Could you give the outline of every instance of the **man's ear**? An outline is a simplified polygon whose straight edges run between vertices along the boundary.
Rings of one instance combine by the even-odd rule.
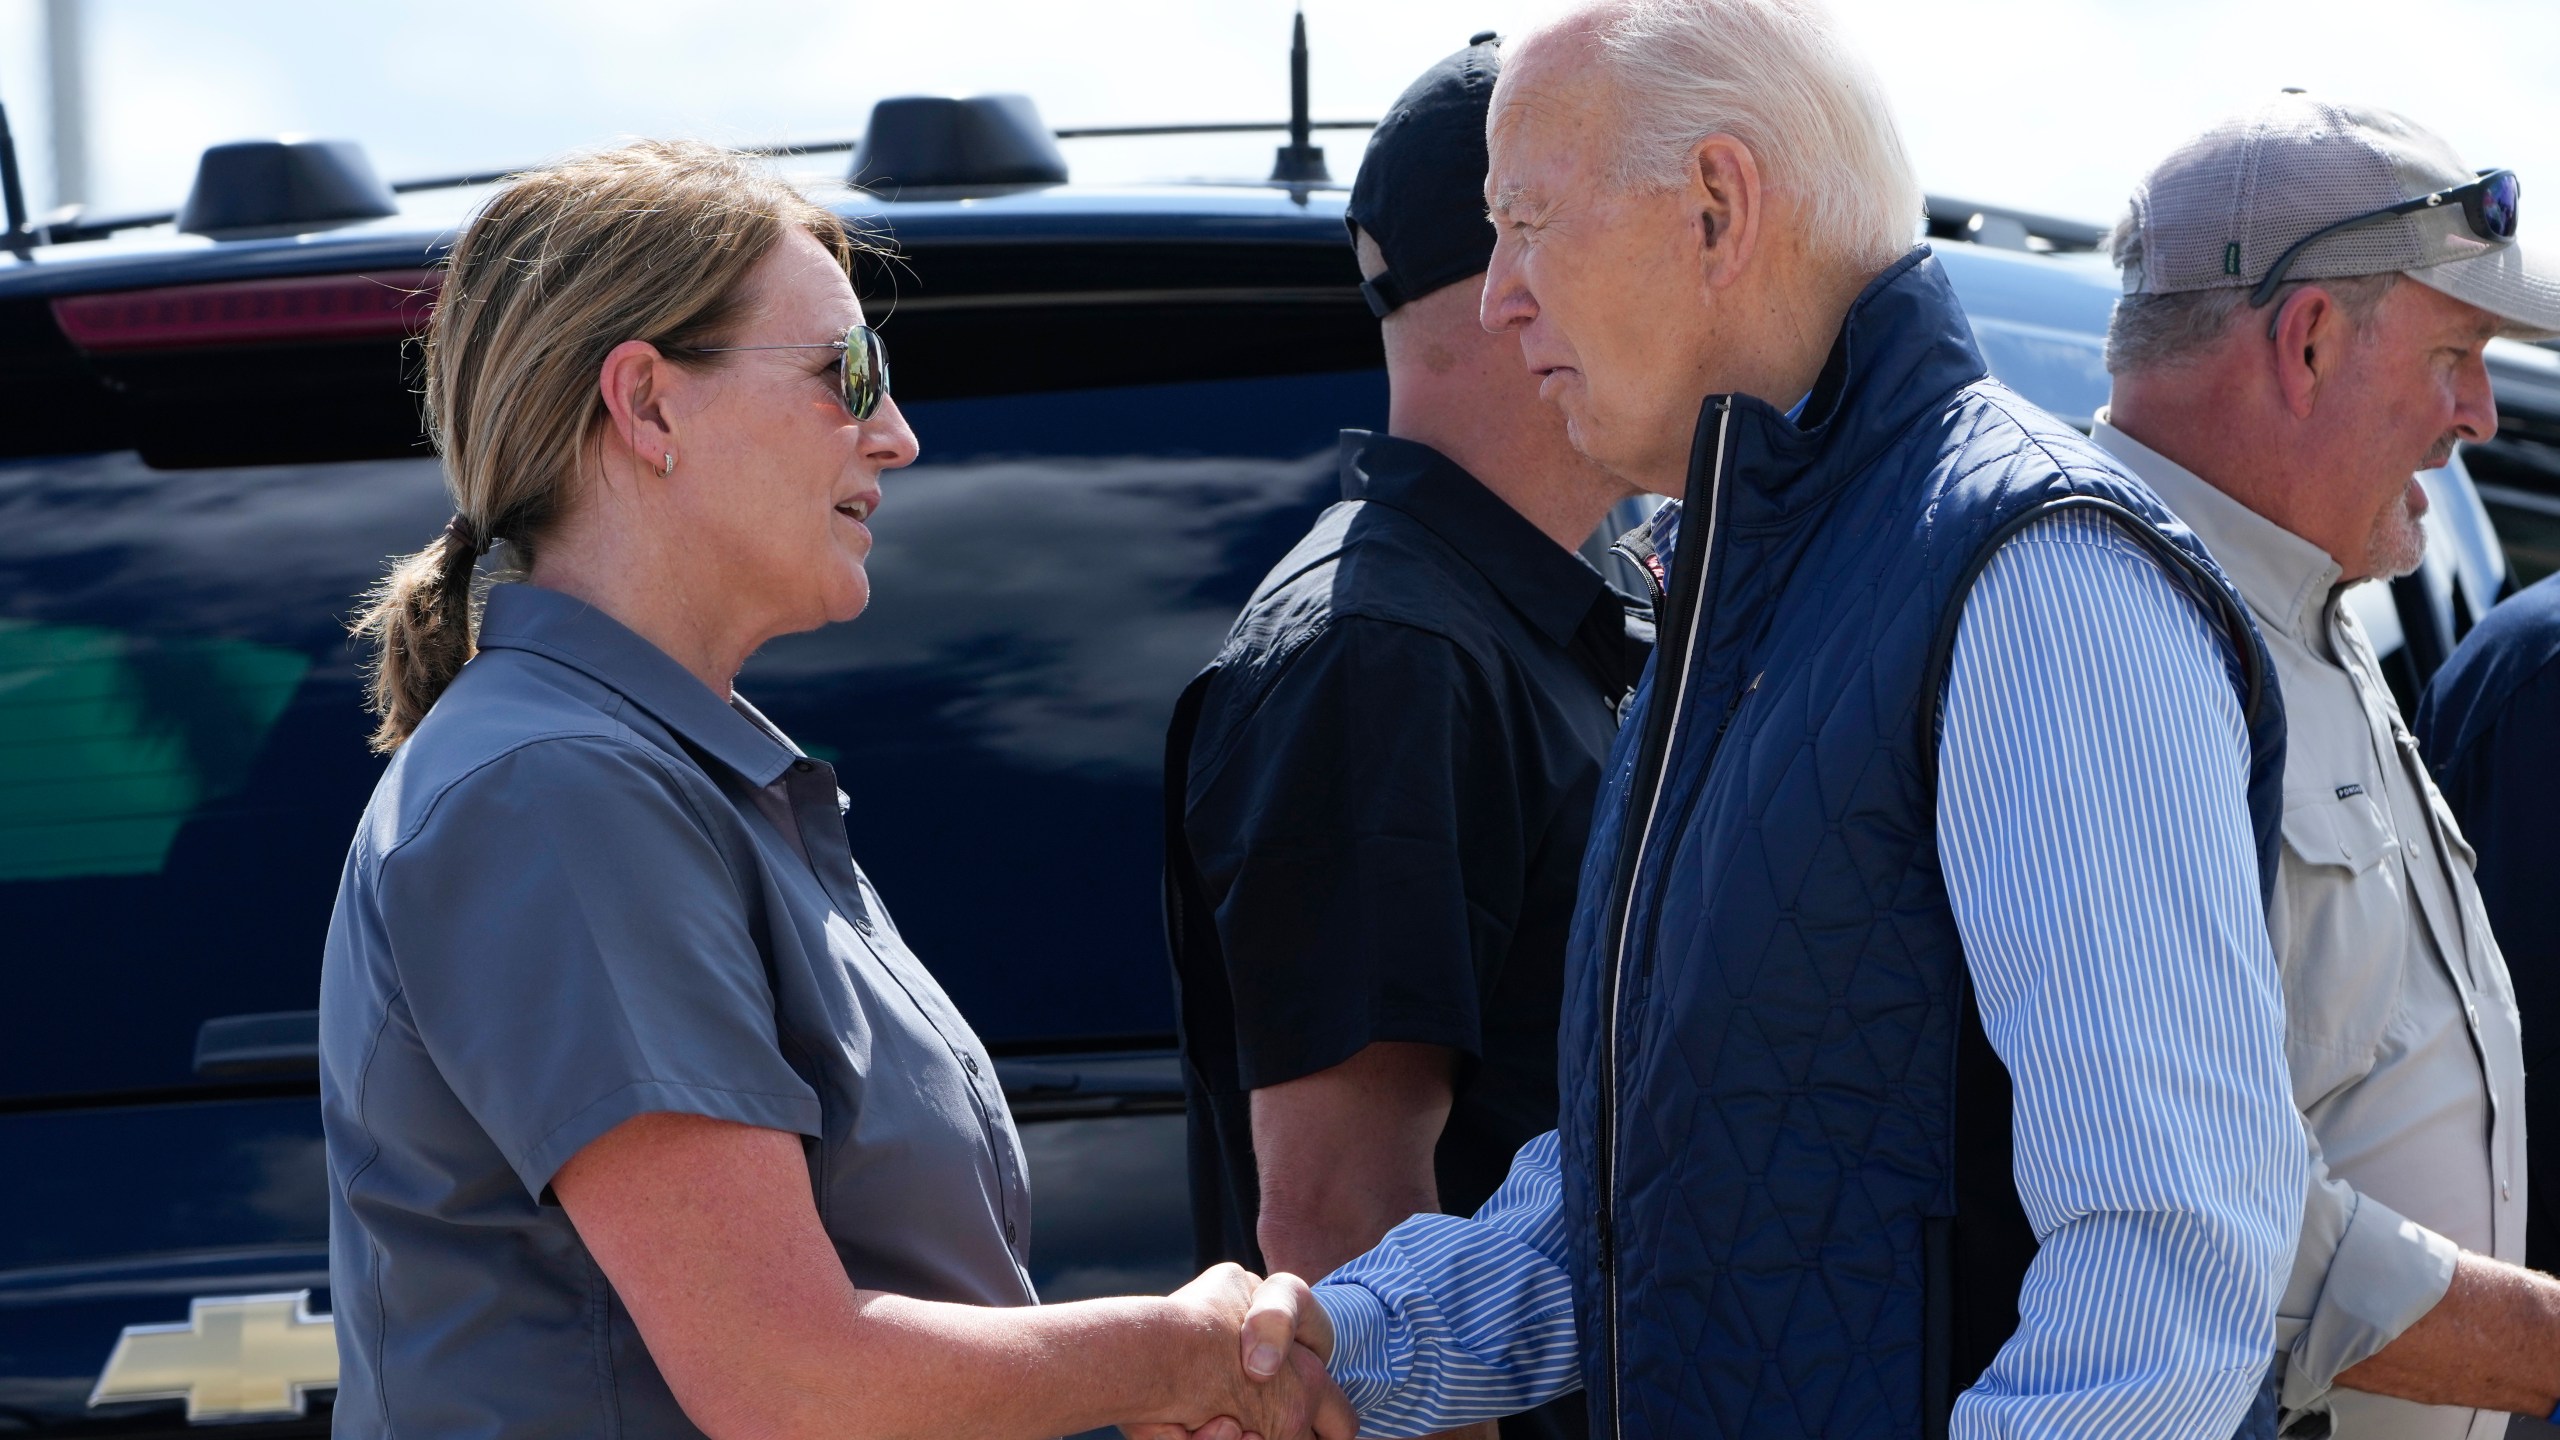
[[[620,467],[611,462],[626,459],[655,474],[661,470],[665,457],[677,449],[667,392],[671,383],[681,383],[674,366],[654,346],[642,341],[624,341],[609,352],[599,370],[598,393],[608,411],[608,436],[601,448],[608,476]]]
[[[2280,301],[2272,325],[2272,358],[2279,392],[2295,419],[2307,420],[2313,414],[2325,382],[2337,373],[2351,321],[2334,297],[2317,285],[2305,285]]]
[[[1766,198],[1756,159],[1744,144],[1730,135],[1716,134],[1701,140],[1693,152],[1687,186],[1694,237],[1698,245],[1702,280],[1710,290],[1723,287],[1741,273],[1756,252]]]

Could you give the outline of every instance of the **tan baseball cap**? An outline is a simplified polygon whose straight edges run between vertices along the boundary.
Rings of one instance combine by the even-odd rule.
[[[2439,137],[2394,112],[2371,106],[2331,102],[2290,90],[2219,122],[2171,154],[2142,179],[2131,200],[2131,224],[2138,230],[2139,250],[2122,277],[2128,294],[2164,294],[2222,288],[2259,288],[2300,241],[2320,235],[2293,255],[2283,277],[2304,281],[2396,272],[2505,319],[2518,338],[2560,337],[2560,267],[2531,256],[2520,241],[2479,234],[2471,207],[2449,201],[2332,230],[2327,227],[2471,184],[2481,178]]]

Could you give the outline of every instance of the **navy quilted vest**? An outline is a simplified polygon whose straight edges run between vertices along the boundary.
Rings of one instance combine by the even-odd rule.
[[[2266,881],[2273,876],[2284,726],[2262,647],[2237,598],[2196,539],[2086,439],[1991,380],[1939,264],[1920,248],[1875,280],[1854,306],[1798,426],[1755,398],[1715,396],[1704,406],[1659,650],[1615,751],[1593,829],[1569,957],[1562,1039],[1566,1212],[1593,1218],[1574,1229],[1576,1298],[1596,1434],[1674,1440],[1941,1435],[1948,1410],[2015,1327],[2018,1286],[2035,1246],[2010,1179],[2008,1077],[1982,1037],[1935,849],[1935,711],[1961,600],[2002,538],[2059,506],[2110,514],[2223,618],[2256,752],[2250,796]]]

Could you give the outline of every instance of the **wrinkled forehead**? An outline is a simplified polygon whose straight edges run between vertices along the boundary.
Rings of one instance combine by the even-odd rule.
[[[1507,58],[1488,108],[1488,200],[1493,203],[1505,195],[1543,191],[1587,177],[1608,161],[1613,103],[1589,43],[1583,37],[1546,32],[1533,37],[1516,59]]]
[[[797,224],[786,226],[778,242],[759,263],[751,281],[750,310],[758,321],[815,326],[840,330],[863,317],[850,277],[826,245]]]

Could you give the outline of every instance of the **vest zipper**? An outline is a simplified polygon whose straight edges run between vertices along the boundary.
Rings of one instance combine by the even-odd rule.
[[[1707,596],[1705,566],[1712,551],[1719,519],[1732,404],[1730,396],[1717,397],[1708,412],[1715,416],[1715,443],[1707,474],[1705,525],[1694,529],[1684,521],[1673,564],[1673,592],[1687,591],[1688,606],[1672,605],[1669,617],[1680,626],[1676,634],[1665,634],[1660,652],[1671,657],[1668,696],[1655,696],[1662,724],[1651,726],[1632,779],[1639,794],[1630,793],[1626,814],[1633,828],[1622,840],[1618,873],[1611,895],[1617,910],[1613,959],[1604,977],[1600,1065],[1604,1092],[1595,1162],[1600,1211],[1597,1220],[1610,1397],[1610,1433],[1614,1440],[1623,1438],[1619,1296],[1615,1216],[1616,1157],[1619,1129],[1619,1009],[1634,911],[1633,893],[1643,871],[1669,754],[1678,735],[1691,668],[1691,652]]]

